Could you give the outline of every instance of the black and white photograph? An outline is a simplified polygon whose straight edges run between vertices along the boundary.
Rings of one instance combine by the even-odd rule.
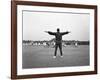
[[[12,46],[11,61],[12,65],[11,71],[11,75],[13,79],[32,78],[46,77],[65,76],[77,75],[96,74],[97,72],[97,15],[97,6],[93,5],[85,5],[71,4],[55,3],[37,2],[16,1],[12,2],[12,25],[11,29],[12,33]]]
[[[59,67],[78,66],[85,66],[89,65],[89,51],[90,53],[89,48],[90,39],[89,34],[90,18],[90,14],[88,13],[84,13],[66,12],[46,11],[32,11],[28,10],[24,11],[23,9],[22,15],[23,21],[22,20],[23,30],[23,35],[22,60],[22,65],[24,69],[31,68],[35,68],[54,67]]]

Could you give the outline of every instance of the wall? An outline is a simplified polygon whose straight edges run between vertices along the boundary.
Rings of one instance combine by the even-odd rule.
[[[10,72],[11,68],[10,70],[11,64],[11,41],[10,42],[11,38],[11,18],[10,20],[11,16],[11,5],[10,0],[0,0],[0,80],[10,80]],[[99,73],[98,75],[92,75],[76,76],[62,77],[48,78],[30,79],[33,80],[100,80],[100,74],[100,69],[98,69],[98,73]],[[98,5],[99,9],[98,7],[98,15],[100,12],[100,5],[99,7],[100,3],[99,5],[100,1],[98,0],[35,0],[38,1],[43,1],[50,2],[54,2],[61,3],[59,2],[64,3],[70,3],[83,4],[87,4]],[[99,46],[100,42],[98,42],[98,47],[99,48],[100,48]],[[100,63],[98,63],[98,67],[100,67]],[[98,56],[100,56],[99,51],[98,52]],[[100,58],[98,58],[98,61],[100,61]],[[100,31],[98,31],[98,35],[100,32]],[[98,38],[98,41],[99,41],[100,38]],[[100,16],[99,14],[98,19]],[[98,26],[100,25],[99,23]],[[99,19],[98,20],[99,22]]]

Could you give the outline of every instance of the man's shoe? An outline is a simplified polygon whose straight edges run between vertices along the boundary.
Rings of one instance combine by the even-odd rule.
[[[53,56],[53,58],[56,58],[56,56]]]
[[[60,57],[63,58],[63,56]]]

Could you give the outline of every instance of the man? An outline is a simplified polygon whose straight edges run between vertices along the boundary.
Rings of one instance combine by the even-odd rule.
[[[44,31],[47,33],[51,35],[54,35],[56,39],[55,42],[55,49],[54,58],[56,58],[57,50],[59,46],[61,57],[63,57],[62,48],[62,36],[71,32],[65,31],[67,32],[60,32],[60,30],[61,29],[57,28],[57,32]]]

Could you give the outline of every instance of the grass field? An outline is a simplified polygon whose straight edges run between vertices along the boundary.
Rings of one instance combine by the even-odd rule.
[[[57,54],[57,58],[53,58],[55,48],[49,48],[41,46],[35,46],[23,45],[22,61],[22,65],[24,69],[32,68],[36,68],[51,67],[62,67],[67,66],[65,67],[72,66],[84,66],[89,65],[89,46],[87,45],[82,45],[77,47],[73,46],[71,46],[63,47],[63,58],[60,57],[59,48]]]

